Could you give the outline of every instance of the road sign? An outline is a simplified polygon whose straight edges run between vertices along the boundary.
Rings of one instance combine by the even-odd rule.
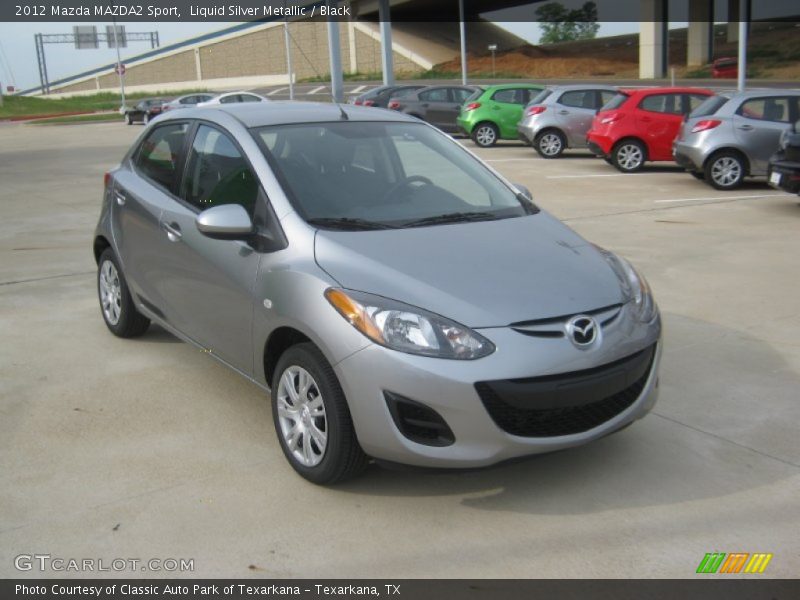
[[[121,76],[125,74],[126,70],[126,69],[125,65],[121,63],[117,63],[116,67],[115,68],[115,73]]]

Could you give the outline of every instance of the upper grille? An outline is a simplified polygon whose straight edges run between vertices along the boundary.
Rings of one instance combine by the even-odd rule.
[[[627,358],[593,369],[552,376],[525,379],[475,383],[475,387],[489,415],[500,428],[510,434],[525,437],[552,437],[576,434],[590,430],[613,418],[631,406],[642,392],[649,376],[655,354],[655,347],[651,347]]]

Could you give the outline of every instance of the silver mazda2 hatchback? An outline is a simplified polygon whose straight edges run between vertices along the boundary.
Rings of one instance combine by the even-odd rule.
[[[200,348],[270,392],[275,430],[287,460],[302,477],[326,485],[357,475],[370,459],[428,467],[481,467],[516,457],[579,445],[613,433],[647,414],[657,397],[661,326],[659,314],[646,282],[627,261],[592,244],[534,205],[526,189],[511,184],[455,141],[429,125],[402,114],[351,106],[279,102],[181,110],[155,120],[106,179],[104,201],[94,240],[101,313],[110,331],[121,338],[142,335],[151,321]]]

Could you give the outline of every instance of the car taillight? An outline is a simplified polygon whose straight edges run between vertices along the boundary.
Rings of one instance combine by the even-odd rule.
[[[712,129],[720,125],[722,121],[713,119],[707,120],[702,120],[696,123],[692,129],[691,128],[691,133],[696,133]]]
[[[477,102],[473,102],[468,104],[464,107],[464,111],[469,111],[474,110],[481,107],[481,103]]]
[[[357,98],[354,102],[353,101],[354,105],[362,105],[362,100],[358,99]]]
[[[110,172],[106,172],[104,175],[104,188],[106,189],[108,188],[112,178]]]
[[[622,119],[624,115],[621,113],[613,113],[600,118],[600,123],[604,125],[611,124],[618,121]]]
[[[534,107],[530,107],[527,111],[527,115],[530,116],[534,116],[542,113],[546,110],[546,106],[532,106]]]
[[[364,100],[362,104],[365,106],[374,106],[375,102],[372,100]]]
[[[388,104],[388,108],[391,109],[395,109],[395,110],[399,109],[400,105],[399,101],[394,100],[390,100]]]

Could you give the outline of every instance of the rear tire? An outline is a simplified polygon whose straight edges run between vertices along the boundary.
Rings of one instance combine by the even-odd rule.
[[[643,144],[636,140],[624,140],[616,145],[611,154],[612,164],[620,171],[624,173],[632,173],[640,170],[644,164],[646,157],[646,150]]]
[[[139,312],[136,308],[116,257],[112,249],[108,248],[101,254],[98,264],[97,286],[102,316],[107,327],[114,335],[124,338],[138,337],[145,333],[150,324],[150,320]]]
[[[499,134],[497,126],[490,122],[481,122],[473,130],[471,134],[472,140],[480,147],[487,148],[495,145],[499,136]]]
[[[741,155],[733,151],[722,151],[712,156],[706,163],[704,173],[706,181],[714,188],[720,190],[731,190],[740,186],[744,178],[746,169],[745,162]]]
[[[534,147],[540,156],[547,159],[560,157],[563,153],[566,147],[566,139],[562,132],[555,129],[550,129],[539,134],[534,141]]]
[[[274,425],[283,452],[293,469],[310,482],[321,485],[331,485],[357,476],[367,467],[368,459],[358,443],[346,399],[333,369],[317,347],[310,342],[291,346],[278,360],[271,388],[271,400]]]

